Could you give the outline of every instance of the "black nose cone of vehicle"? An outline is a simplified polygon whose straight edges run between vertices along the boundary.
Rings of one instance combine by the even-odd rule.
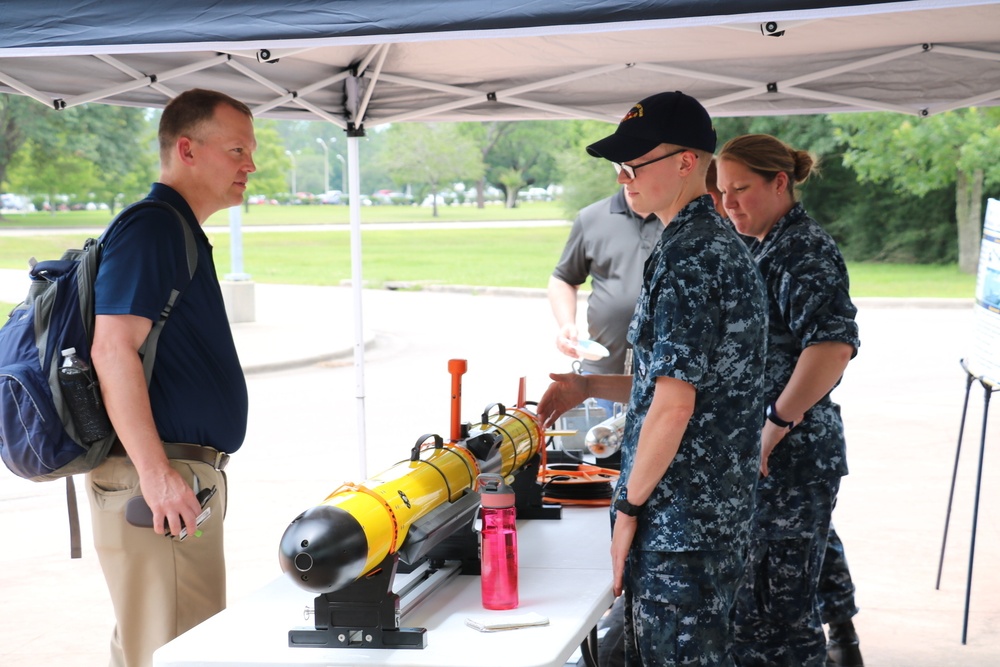
[[[302,588],[319,594],[332,592],[343,588],[361,576],[368,556],[368,539],[361,524],[349,513],[340,508],[320,504],[304,512],[289,525],[280,542],[279,559],[282,570]]]

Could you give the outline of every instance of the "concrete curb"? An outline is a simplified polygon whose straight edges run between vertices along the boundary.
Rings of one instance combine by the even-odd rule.
[[[873,308],[904,308],[954,309],[971,308],[975,303],[974,298],[888,297],[857,297],[852,300],[858,307]],[[433,292],[479,294],[487,296],[547,297],[547,290],[540,288],[524,288],[457,285],[421,285],[413,284],[410,288]],[[591,292],[582,290],[577,293],[580,300],[585,300]]]
[[[289,370],[337,360],[352,358],[354,353],[353,343],[352,345],[322,353],[298,358],[256,363],[243,364],[242,368],[245,375],[259,374]],[[376,336],[370,336],[365,338],[364,349],[367,352],[377,347]]]
[[[858,307],[877,308],[911,308],[934,309],[969,309],[975,305],[975,300],[971,298],[912,298],[900,297],[896,298],[880,297],[861,297],[852,299]]]

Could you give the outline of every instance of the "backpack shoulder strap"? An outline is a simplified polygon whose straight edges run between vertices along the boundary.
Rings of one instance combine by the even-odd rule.
[[[69,519],[71,559],[78,559],[82,557],[82,546],[81,531],[76,491],[73,475],[68,475],[65,477],[66,483],[67,506]]]
[[[170,313],[179,300],[184,290],[194,277],[198,263],[198,249],[194,234],[184,216],[175,208],[165,201],[146,198],[130,205],[119,213],[101,236],[101,242],[111,230],[130,214],[139,209],[152,206],[163,208],[173,213],[179,224],[184,236],[187,270],[187,274],[184,280],[172,290],[167,302],[160,314],[159,318],[153,325],[139,352],[143,359],[143,366],[146,384],[150,383],[160,334]]]
[[[165,202],[158,202],[174,213],[180,225],[184,235],[188,271],[186,279],[181,285],[173,289],[168,300],[139,351],[143,358],[143,368],[147,386],[150,384],[159,338],[168,317],[182,296],[183,292],[193,279],[197,268],[198,260],[198,249],[192,230],[180,212]]]

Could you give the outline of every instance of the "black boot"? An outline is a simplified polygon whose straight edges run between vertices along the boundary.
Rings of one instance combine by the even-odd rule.
[[[827,650],[827,667],[863,667],[863,661],[859,646],[859,640],[852,621],[848,620],[841,623],[830,623],[829,628]]]

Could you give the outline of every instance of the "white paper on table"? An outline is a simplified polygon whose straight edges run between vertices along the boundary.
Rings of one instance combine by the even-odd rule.
[[[513,615],[479,615],[471,616],[466,619],[466,625],[482,632],[491,632],[518,629],[528,627],[549,625],[549,619],[536,612],[530,612]]]

